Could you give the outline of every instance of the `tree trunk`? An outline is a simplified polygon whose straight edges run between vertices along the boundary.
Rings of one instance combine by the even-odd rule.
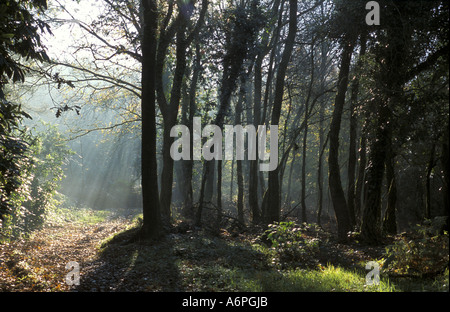
[[[450,209],[448,193],[449,191],[449,125],[447,124],[444,128],[444,132],[442,140],[441,155],[440,160],[442,165],[443,179],[443,191],[442,189],[444,208],[444,214],[450,217]],[[447,218],[446,230],[449,230],[449,218]]]
[[[321,227],[321,217],[323,206],[323,154],[322,150],[324,149],[324,128],[325,106],[326,103],[324,99],[320,99],[319,116],[319,154],[317,175],[318,195],[317,220],[317,224]],[[325,91],[326,70],[327,66],[327,54],[329,50],[324,40],[321,43],[321,59],[319,76],[320,82],[320,90],[321,92]],[[321,3],[321,18],[324,18],[324,10],[323,3]]]
[[[434,142],[433,141],[430,153],[430,157],[428,162],[426,176],[426,195],[425,214],[425,218],[427,219],[431,219],[431,174],[433,169],[435,165],[435,157],[436,143]]]
[[[143,210],[143,225],[141,233],[142,237],[147,238],[154,238],[159,236],[161,231],[161,221],[158,193],[156,153],[156,131],[155,108],[155,73],[154,69],[156,64],[156,38],[158,14],[156,2],[155,0],[142,1],[143,9],[143,33],[141,45],[142,51],[142,74],[141,83],[142,87],[141,104],[142,132],[141,166],[142,182]]]
[[[293,172],[296,156],[297,150],[294,148],[292,161],[291,162],[288,179],[287,192],[286,199],[286,203],[287,203],[289,207],[291,203],[291,197],[292,179]]]
[[[200,46],[197,39],[195,45],[196,56],[195,57],[193,67],[193,71],[191,83],[189,87],[189,95],[187,96],[186,106],[183,110],[182,121],[189,129],[190,135],[190,142],[193,142],[193,119],[195,115],[196,107],[196,92],[198,79],[202,70],[201,63],[201,59]],[[193,220],[194,216],[193,195],[192,181],[193,173],[193,149],[190,149],[190,160],[182,160],[183,181],[182,184],[185,184],[184,188],[186,193],[183,210],[184,217],[188,220]],[[190,114],[186,114],[188,110]]]
[[[322,102],[321,105],[319,113],[319,150],[318,169],[317,174],[318,192],[318,196],[317,219],[317,223],[320,227],[321,225],[321,217],[323,206],[323,163],[322,159],[323,154],[321,151],[323,148],[324,143],[323,140],[323,124],[324,110],[324,106]]]
[[[275,96],[272,113],[271,125],[278,125],[279,122],[284,91],[284,84],[286,72],[293,48],[297,27],[297,8],[298,0],[290,0],[289,3],[290,8],[289,15],[289,29],[285,44],[285,48],[279,66],[276,79],[275,92]],[[271,223],[275,221],[279,221],[280,215],[280,205],[279,182],[278,172],[279,172],[278,168],[269,172],[268,184],[268,188],[265,194],[265,198],[267,195],[266,208],[265,223]]]
[[[236,159],[236,172],[238,188],[237,206],[238,218],[239,222],[244,223],[244,192],[243,171],[242,164],[243,160]],[[236,105],[235,112],[235,124],[237,125],[241,124],[241,116],[243,111],[242,106],[244,91],[242,87],[241,89],[238,101]]]
[[[260,210],[258,202],[258,160],[250,160],[249,193],[249,206],[252,213],[252,221],[255,225],[260,222]],[[262,85],[262,73],[261,71],[263,54],[261,53],[257,55],[255,64],[254,93],[254,105],[253,120],[253,124],[256,130],[261,121],[261,107]],[[258,141],[256,147],[258,150]]]
[[[254,34],[249,35],[245,23],[238,23],[234,23],[232,33],[227,33],[228,37],[224,40],[228,43],[228,50],[227,50],[223,60],[223,73],[219,93],[219,105],[217,114],[213,124],[222,129],[226,114],[229,108],[232,93],[236,87],[236,83],[241,73],[242,66],[247,54],[248,46]],[[206,179],[214,173],[214,161],[206,161],[204,165],[202,181],[200,193],[199,207],[197,212],[196,221],[197,225],[201,225],[201,217],[204,201],[206,183]],[[211,186],[212,182],[207,185]],[[244,34],[246,30],[248,34]]]
[[[187,20],[183,17],[181,17],[182,21],[177,30],[176,41],[176,64],[172,86],[169,106],[161,110],[163,114],[164,125],[163,138],[163,165],[161,177],[161,190],[160,195],[161,207],[161,211],[166,221],[170,220],[171,214],[172,185],[173,183],[173,166],[174,162],[170,154],[170,148],[175,139],[169,135],[173,126],[175,126],[177,121],[177,115],[181,97],[181,92],[186,66],[186,54],[187,44],[184,32],[187,25]]]
[[[311,45],[311,71],[310,82],[307,97],[305,102],[304,127],[303,139],[302,158],[302,170],[301,175],[302,175],[301,179],[302,183],[301,196],[301,204],[302,212],[301,210],[302,223],[307,223],[306,204],[306,161],[307,141],[308,131],[309,113],[310,115],[309,108],[310,100],[312,92],[315,77],[315,73],[314,68],[315,68],[314,55],[314,44],[315,46],[314,39]]]
[[[220,225],[222,217],[222,160],[217,160],[217,198],[216,196],[217,204],[217,224]]]
[[[356,184],[355,197],[355,214],[357,226],[359,227],[361,222],[361,208],[363,205],[364,198],[363,198],[365,183],[364,184],[365,178],[366,156],[366,136],[363,129],[361,132],[359,152],[359,158],[358,175]]]
[[[172,185],[173,183],[173,160],[170,154],[170,148],[175,139],[170,136],[171,128],[176,124],[181,95],[183,80],[186,69],[186,51],[192,40],[196,37],[203,22],[208,4],[208,1],[202,0],[202,8],[196,26],[187,37],[185,33],[189,23],[190,17],[190,13],[185,11],[183,7],[179,8],[178,15],[172,25],[161,31],[157,54],[157,91],[158,101],[163,117],[164,126],[163,139],[163,166],[161,176],[161,192],[160,197],[162,214],[166,221],[170,220],[171,214]],[[162,77],[165,60],[169,44],[176,32],[176,62],[169,103],[166,101]]]
[[[385,104],[378,112],[379,113],[376,135],[371,145],[366,176],[367,176],[367,195],[365,202],[361,231],[361,235],[364,241],[369,244],[379,244],[381,241],[381,230],[380,226],[381,210],[381,193],[384,171],[384,167],[386,156],[386,147],[388,143],[388,138],[391,135],[387,128],[387,120],[388,122],[389,112]]]
[[[175,116],[169,116],[164,117],[163,144],[163,148],[162,163],[160,200],[161,204],[161,210],[164,222],[169,222],[171,215],[171,202],[172,196],[173,174],[174,161],[170,154],[170,148],[174,140],[174,138],[170,136],[170,129],[176,125],[176,117],[174,121],[173,118]]]
[[[334,209],[338,227],[338,238],[341,240],[345,240],[348,232],[351,230],[351,223],[344,193],[341,182],[338,157],[339,149],[339,134],[340,130],[342,113],[345,102],[345,96],[347,89],[348,79],[350,64],[354,46],[354,39],[345,39],[343,45],[340,68],[338,79],[338,86],[330,129],[329,156],[329,186]]]
[[[395,156],[392,152],[392,148],[389,148],[389,154],[386,160],[386,178],[388,190],[387,195],[387,204],[384,216],[383,225],[383,233],[388,234],[397,234],[396,212],[397,190],[396,184],[394,160]]]
[[[382,242],[381,221],[381,193],[385,163],[393,158],[392,147],[392,111],[401,101],[406,67],[405,62],[407,43],[410,37],[405,31],[406,26],[402,19],[403,7],[399,5],[398,10],[393,11],[394,17],[391,18],[391,24],[387,26],[386,33],[386,44],[384,49],[377,51],[379,53],[376,57],[382,60],[383,65],[375,75],[376,79],[374,89],[373,87],[374,96],[371,102],[373,115],[375,128],[373,137],[369,148],[370,152],[368,159],[367,178],[367,194],[363,216],[361,231],[362,240],[369,244],[378,244]]]
[[[308,126],[307,123],[307,116],[308,112],[306,110],[305,115],[305,126],[303,139],[302,160],[302,171],[301,176],[302,180],[301,185],[302,183],[301,196],[301,217],[302,223],[307,223],[306,206],[306,155],[307,147],[306,149],[307,141]]]
[[[355,76],[353,80],[351,89],[350,112],[350,125],[349,146],[348,169],[348,180],[347,199],[350,221],[353,228],[356,224],[355,201],[355,180],[356,158],[356,134],[357,124],[356,111],[358,87],[358,78]]]

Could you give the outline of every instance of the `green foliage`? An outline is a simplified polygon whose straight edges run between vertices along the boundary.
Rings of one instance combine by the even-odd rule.
[[[278,222],[269,225],[269,229],[265,231],[263,236],[271,245],[271,247],[279,258],[276,262],[285,263],[290,263],[290,265],[296,265],[304,260],[306,255],[317,253],[319,249],[319,239],[308,237],[302,233],[302,228],[296,226],[295,222]]]
[[[250,282],[241,285],[240,290],[245,291],[289,292],[394,292],[398,290],[387,280],[382,278],[379,285],[374,285],[370,286],[365,284],[365,275],[355,270],[350,270],[330,265],[328,265],[317,270],[292,269],[279,272],[269,271],[254,275]]]
[[[448,265],[449,261],[449,236],[447,231],[442,235],[430,235],[430,230],[429,226],[418,226],[415,231],[414,236],[410,237],[405,236],[386,248],[386,252],[387,258],[384,265],[384,270],[392,275],[409,276],[432,276],[443,272]]]
[[[267,239],[272,243],[272,247],[277,248],[290,247],[288,246],[297,245],[302,239],[301,232],[301,228],[295,226],[294,222],[278,222],[269,225],[269,229],[265,233]]]
[[[37,18],[35,12],[43,11],[47,5],[46,0],[28,1],[9,0],[0,2],[0,219],[3,223],[6,215],[12,212],[12,207],[21,207],[16,204],[23,201],[20,195],[26,193],[26,190],[19,190],[25,183],[26,176],[24,172],[29,164],[29,160],[26,155],[28,147],[27,140],[28,136],[20,126],[22,119],[30,116],[22,111],[20,105],[11,103],[5,99],[4,85],[10,82],[24,82],[25,72],[22,62],[30,60],[50,61],[40,40],[40,33],[46,31],[50,33],[49,25]]]
[[[11,212],[11,207],[14,206],[14,194],[20,188],[24,181],[23,172],[24,168],[29,165],[29,160],[27,156],[28,144],[25,137],[25,131],[21,128],[20,123],[24,117],[31,118],[27,114],[22,111],[20,105],[12,103],[0,97],[0,220],[4,220],[5,216]]]
[[[67,147],[63,138],[55,126],[44,125],[46,129],[36,134],[32,139],[28,138],[32,142],[29,146],[27,161],[21,168],[21,184],[20,189],[16,189],[12,197],[14,200],[10,208],[10,215],[6,223],[6,227],[9,228],[9,234],[16,236],[30,232],[42,225],[45,219],[45,214],[48,209],[58,204],[58,190],[61,182],[64,177],[63,166],[67,157],[71,152]]]
[[[31,10],[37,10],[42,11],[47,8],[46,0],[32,1],[24,1],[10,0],[0,2],[0,90],[3,84],[10,80],[14,82],[19,81],[24,81],[24,70],[17,56],[27,59],[32,59],[42,61],[50,61],[41,42],[39,33],[46,31],[51,33],[48,25],[44,22],[36,18],[37,14],[33,14]]]
[[[47,129],[37,135],[32,146],[33,154],[33,164],[31,170],[32,179],[30,186],[30,198],[22,204],[29,213],[25,224],[25,231],[27,232],[37,227],[43,223],[46,210],[50,207],[58,203],[56,199],[60,183],[65,176],[63,166],[68,155],[73,154],[67,147],[63,138],[55,126],[46,125]]]

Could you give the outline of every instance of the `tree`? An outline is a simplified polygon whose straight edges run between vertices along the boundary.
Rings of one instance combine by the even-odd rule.
[[[297,29],[297,7],[298,3],[297,0],[289,0],[289,28],[281,61],[278,68],[275,86],[275,96],[272,110],[271,125],[278,125],[279,123],[283,98],[285,77],[287,68],[291,55],[294,46],[294,42]],[[264,209],[266,213],[264,215],[265,223],[270,223],[279,221],[280,215],[279,171],[278,166],[277,169],[269,172],[268,183],[268,188],[264,196],[264,202],[266,206]]]
[[[261,123],[262,119],[262,75],[262,66],[264,58],[270,51],[270,44],[269,40],[273,40],[278,36],[274,35],[271,37],[268,35],[272,32],[275,25],[275,17],[277,17],[280,4],[279,0],[273,2],[273,4],[270,16],[272,18],[267,18],[268,21],[267,30],[263,32],[261,40],[257,45],[257,50],[254,67],[254,91],[253,96],[254,100],[253,107],[253,124],[256,128]],[[258,223],[261,221],[261,211],[259,206],[258,193],[258,160],[251,160],[249,166],[250,166],[249,175],[249,204],[252,215],[252,223]]]
[[[357,113],[359,86],[359,73],[361,69],[362,57],[364,57],[366,49],[366,37],[364,33],[360,37],[360,51],[356,65],[354,76],[351,83],[350,114],[349,118],[350,120],[349,148],[348,165],[347,201],[350,220],[352,227],[355,227],[357,223],[356,205],[355,201],[356,191],[356,182],[355,178],[356,172],[356,163],[357,159],[356,152],[356,146],[358,122]]]
[[[361,230],[362,239],[369,244],[377,244],[382,241],[381,222],[381,198],[385,166],[387,162],[390,177],[388,183],[393,186],[391,162],[394,156],[393,149],[393,139],[399,135],[394,135],[402,116],[407,118],[408,112],[402,109],[407,101],[408,97],[405,92],[405,85],[411,83],[420,73],[433,67],[448,51],[448,43],[438,25],[448,16],[448,12],[441,2],[427,2],[423,1],[411,3],[403,2],[396,3],[385,2],[387,15],[382,30],[376,32],[376,39],[380,44],[374,46],[371,52],[374,54],[375,64],[371,75],[374,80],[373,94],[370,103],[371,130],[367,173],[367,192]],[[428,48],[425,50],[421,48],[425,41]],[[390,204],[396,203],[393,196]],[[422,13],[418,17],[417,12]]]
[[[10,197],[17,190],[21,183],[20,178],[24,166],[27,161],[25,155],[28,145],[23,137],[24,133],[20,128],[19,124],[24,117],[31,118],[27,113],[23,112],[20,105],[9,102],[5,97],[4,88],[8,82],[24,82],[26,70],[23,61],[29,59],[43,62],[49,60],[40,38],[40,32],[47,32],[51,33],[48,24],[37,18],[33,10],[42,13],[47,7],[47,0],[33,1],[18,1],[14,0],[0,3],[0,10],[0,136],[0,220],[10,211]]]
[[[254,46],[255,37],[258,31],[261,26],[261,22],[255,12],[250,11],[243,5],[240,5],[228,12],[230,20],[231,29],[225,33],[225,53],[222,60],[223,71],[218,92],[219,93],[217,113],[212,124],[222,129],[223,123],[228,112],[232,95],[237,86],[239,78],[242,74],[243,66],[249,55],[249,47]],[[199,199],[199,206],[196,217],[196,223],[201,225],[201,218],[203,209],[205,193],[205,187],[207,179],[214,173],[215,161],[205,161]]]
[[[182,2],[178,2],[178,14],[173,23],[164,28],[164,23],[160,31],[159,42],[157,52],[157,63],[156,61],[157,81],[156,85],[158,104],[162,114],[164,122],[163,143],[163,160],[161,178],[161,191],[160,196],[162,212],[165,218],[170,218],[171,213],[170,208],[172,196],[173,170],[173,160],[170,155],[170,148],[174,140],[170,135],[170,131],[177,121],[177,117],[181,96],[182,85],[187,65],[186,60],[186,51],[193,40],[198,34],[203,23],[206,13],[208,7],[209,1],[203,0],[201,10],[195,27],[186,34],[189,29],[191,16],[194,8],[194,1]],[[164,90],[163,75],[166,62],[167,50],[170,42],[176,34],[176,61],[169,101],[166,100],[166,90]],[[169,6],[168,13],[165,20],[170,19],[174,1],[170,1]]]
[[[155,120],[156,98],[155,92],[156,88],[155,83],[156,78],[155,76],[157,36],[158,14],[156,0],[142,0],[143,17],[142,21],[143,29],[141,42],[142,54],[142,74],[141,83],[142,87],[141,106],[142,129],[141,168],[142,189],[143,203],[143,223],[141,236],[145,238],[155,238],[160,235],[161,227],[161,217],[157,178],[156,145],[156,124]]]
[[[339,160],[339,134],[341,127],[341,121],[348,85],[349,72],[351,63],[352,56],[356,43],[357,38],[364,28],[362,15],[364,6],[362,1],[357,1],[348,6],[340,1],[336,1],[336,12],[334,16],[331,20],[331,26],[330,35],[338,37],[341,47],[341,54],[336,94],[329,136],[329,183],[331,196],[338,226],[338,236],[340,240],[345,240],[348,232],[351,228],[352,224],[348,206],[341,182]]]
[[[345,96],[347,89],[348,79],[350,64],[355,42],[355,38],[344,38],[342,45],[342,51],[340,68],[338,82],[338,88],[335,101],[333,116],[330,127],[329,142],[330,149],[328,161],[329,163],[329,186],[338,225],[338,235],[341,240],[346,238],[347,232],[351,230],[351,222],[345,197],[341,182],[338,158],[339,144],[339,135],[342,113],[345,101]]]

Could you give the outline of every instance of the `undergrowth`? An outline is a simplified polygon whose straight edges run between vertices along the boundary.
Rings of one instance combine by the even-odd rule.
[[[304,227],[299,227],[292,223],[282,223],[271,226],[264,234],[266,243],[258,243],[255,237],[232,237],[227,234],[217,237],[198,229],[188,230],[182,233],[177,232],[168,234],[163,241],[156,243],[127,244],[124,232],[116,235],[103,243],[99,263],[112,260],[119,266],[127,268],[129,278],[134,275],[140,280],[126,285],[122,280],[120,284],[109,280],[108,285],[115,291],[125,291],[141,289],[155,291],[245,291],[249,292],[270,291],[292,291],[337,292],[350,291],[355,292],[378,291],[389,292],[398,290],[383,276],[379,285],[370,286],[366,284],[366,274],[365,270],[349,269],[325,263],[321,264],[315,259],[319,251],[320,239],[307,236]],[[130,227],[126,232],[131,234],[134,230]],[[92,278],[98,280],[93,274]]]

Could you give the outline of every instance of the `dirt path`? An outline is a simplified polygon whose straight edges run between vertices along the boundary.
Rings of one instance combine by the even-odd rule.
[[[58,225],[48,226],[41,230],[33,233],[32,237],[26,240],[20,240],[0,245],[0,291],[68,291],[72,287],[66,284],[65,278],[71,269],[66,269],[66,264],[71,261],[75,261],[81,264],[93,258],[98,252],[99,244],[107,237],[126,228],[129,223],[126,219],[115,219],[92,225],[69,223]]]

